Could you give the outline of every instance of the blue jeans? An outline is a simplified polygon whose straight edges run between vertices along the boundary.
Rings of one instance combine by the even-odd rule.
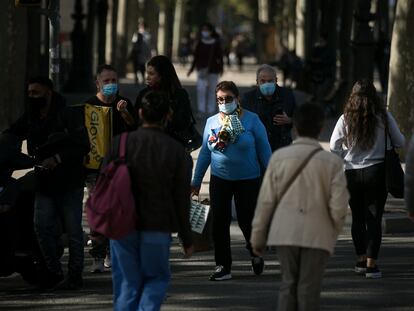
[[[113,291],[114,310],[119,311],[152,311],[159,310],[166,294],[170,279],[170,272],[169,261],[171,237],[169,233],[161,232],[137,231],[119,240],[110,240],[110,246],[112,265]]]
[[[83,196],[83,187],[65,192],[48,195],[37,193],[35,197],[34,218],[34,226],[40,248],[49,271],[56,274],[61,274],[62,270],[60,261],[61,249],[60,233],[57,225],[61,220],[64,228],[68,236],[69,246],[69,253],[68,272],[70,276],[77,276],[82,275],[84,259],[84,244],[82,224]]]

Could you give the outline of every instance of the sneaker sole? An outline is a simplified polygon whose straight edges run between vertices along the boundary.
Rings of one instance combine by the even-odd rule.
[[[375,273],[366,273],[365,277],[366,275],[366,279],[367,278],[375,279],[380,278],[382,277],[382,273],[381,272],[377,272]]]
[[[218,277],[214,278],[210,278],[210,281],[221,281],[228,280],[232,279],[232,275],[230,274],[217,278]]]
[[[366,268],[355,267],[354,270],[355,273],[360,274],[365,274],[366,272]]]

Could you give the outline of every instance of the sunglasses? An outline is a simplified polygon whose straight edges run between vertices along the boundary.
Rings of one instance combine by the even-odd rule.
[[[220,103],[229,103],[233,102],[234,98],[233,96],[227,96],[223,97],[217,97],[217,102]]]

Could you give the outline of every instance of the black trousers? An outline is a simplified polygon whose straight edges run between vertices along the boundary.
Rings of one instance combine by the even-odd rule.
[[[352,237],[357,256],[366,255],[370,258],[377,259],[380,247],[382,236],[382,217],[387,196],[385,181],[385,167],[383,162],[375,165],[360,169],[345,170],[345,172],[348,184],[348,188],[350,193],[350,199],[349,203],[352,211]]]
[[[230,241],[231,205],[233,195],[234,197],[238,223],[246,241],[246,247],[249,251],[251,256],[253,256],[252,249],[250,242],[251,231],[251,227],[261,182],[261,178],[245,180],[239,180],[233,181],[225,180],[216,176],[212,175],[210,181],[210,201],[213,219],[213,238],[215,250],[215,257],[216,265],[222,265],[227,269],[231,269],[232,259]]]

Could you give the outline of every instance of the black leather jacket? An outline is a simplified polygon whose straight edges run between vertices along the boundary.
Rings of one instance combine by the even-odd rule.
[[[296,108],[296,103],[292,91],[286,88],[277,86],[275,92],[270,101],[263,96],[258,87],[245,93],[241,101],[242,107],[257,114],[264,125],[266,129],[272,152],[282,147],[289,145],[292,141],[291,128],[292,130],[292,124],[278,126],[274,124],[273,119],[274,116],[278,110],[282,110],[291,118]]]
[[[85,155],[89,152],[90,146],[87,132],[83,122],[83,118],[79,111],[66,106],[63,97],[57,93],[53,93],[51,105],[50,109],[46,118],[42,119],[39,115],[28,110],[5,132],[16,135],[22,140],[27,139],[27,146],[29,155],[34,157],[36,164],[41,164],[44,159],[58,155],[61,162],[52,170],[47,170],[35,169],[36,181],[36,190],[43,193],[54,193],[83,187],[84,183],[84,174],[83,160]]]

